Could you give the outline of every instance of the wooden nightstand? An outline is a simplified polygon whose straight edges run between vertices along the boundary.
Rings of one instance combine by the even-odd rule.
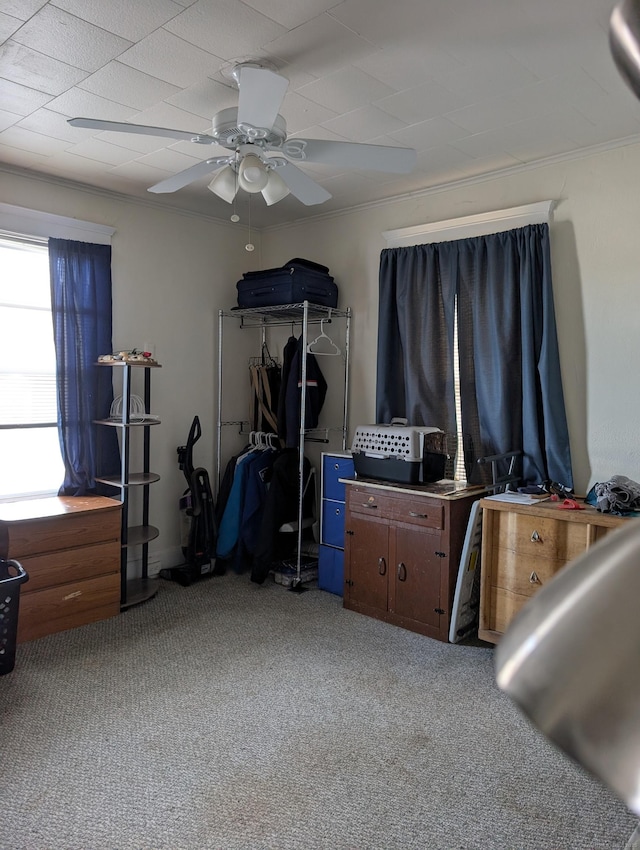
[[[583,510],[562,510],[557,502],[545,501],[532,505],[521,505],[485,498],[480,502],[483,513],[479,638],[496,644],[512,619],[527,601],[567,563],[581,554],[607,533],[629,520],[623,517],[599,512],[593,506],[585,505]]]

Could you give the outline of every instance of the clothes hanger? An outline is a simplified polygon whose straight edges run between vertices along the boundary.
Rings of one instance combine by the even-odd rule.
[[[316,338],[307,345],[307,352],[315,354],[317,356],[336,356],[341,354],[341,350],[325,332],[323,327],[324,319],[320,319],[320,332]],[[318,350],[314,347],[323,340],[327,340],[331,347],[329,351]]]

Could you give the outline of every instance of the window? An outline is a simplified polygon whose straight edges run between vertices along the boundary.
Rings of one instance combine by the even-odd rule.
[[[64,479],[64,471],[58,439],[56,393],[56,369],[53,336],[47,243],[45,239],[0,236],[0,409],[0,499],[19,496],[56,494]]]

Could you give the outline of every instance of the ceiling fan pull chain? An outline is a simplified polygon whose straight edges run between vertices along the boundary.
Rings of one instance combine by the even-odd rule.
[[[246,251],[250,252],[254,251],[255,246],[251,243],[251,192],[248,195],[248,221],[249,237],[249,241],[245,247]]]

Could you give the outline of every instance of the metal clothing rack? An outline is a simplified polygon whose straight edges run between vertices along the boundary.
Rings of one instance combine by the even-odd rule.
[[[302,345],[305,353],[309,340],[309,327],[320,323],[327,324],[336,319],[344,319],[344,348],[342,353],[344,370],[342,424],[340,428],[327,428],[305,429],[307,357],[302,357],[298,478],[299,485],[297,536],[296,574],[289,589],[295,592],[304,592],[301,577],[303,521],[304,470],[305,442],[330,442],[330,433],[336,430],[340,432],[342,451],[346,450],[348,422],[349,356],[351,308],[339,309],[304,301],[297,303],[267,307],[237,308],[218,311],[218,388],[216,442],[216,498],[219,491],[221,482],[221,449],[223,427],[236,426],[242,434],[247,423],[236,420],[223,420],[223,356],[224,348],[223,329],[225,319],[233,318],[238,321],[241,329],[252,328],[261,330],[261,351],[266,347],[266,327],[301,325]]]

